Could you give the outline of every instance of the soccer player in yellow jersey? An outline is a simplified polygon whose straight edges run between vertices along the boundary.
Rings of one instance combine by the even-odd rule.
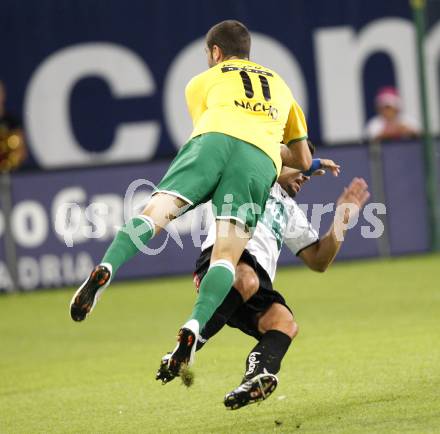
[[[174,218],[202,203],[211,200],[217,221],[217,239],[213,249],[210,267],[199,290],[199,294],[189,320],[179,331],[177,345],[169,361],[170,370],[178,374],[182,365],[191,365],[199,333],[231,288],[237,263],[264,208],[270,189],[281,169],[280,144],[284,144],[285,164],[300,170],[308,170],[313,162],[307,143],[307,130],[304,116],[286,84],[277,73],[249,60],[250,35],[244,24],[230,20],[219,23],[208,31],[206,50],[210,69],[192,79],[186,89],[187,104],[194,124],[194,130],[189,140],[180,150],[142,214],[130,220],[119,230],[101,262],[73,296],[70,311],[73,320],[82,321],[93,309],[101,292],[105,289],[119,267],[131,258]]]

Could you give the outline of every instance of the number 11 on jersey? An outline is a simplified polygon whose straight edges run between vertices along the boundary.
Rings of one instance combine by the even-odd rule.
[[[271,100],[271,92],[268,77],[273,77],[270,72],[249,68],[244,68],[230,65],[232,66],[226,66],[222,68],[222,72],[226,73],[231,72],[238,73],[241,79],[243,86],[245,99],[254,99],[255,93],[250,74],[258,75],[258,77],[261,87],[261,92],[265,102],[261,102],[251,103],[250,101],[240,100],[234,100],[235,106],[254,112],[261,112],[265,113],[270,117],[275,120],[278,118],[278,110],[269,103]]]

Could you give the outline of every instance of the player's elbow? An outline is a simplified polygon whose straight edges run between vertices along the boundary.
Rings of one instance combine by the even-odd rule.
[[[328,269],[329,265],[330,264],[326,261],[314,261],[314,262],[309,264],[309,268],[314,271],[319,273],[323,273]]]
[[[309,148],[308,144],[306,140],[301,140],[281,148],[281,155],[283,164],[287,166],[301,171],[305,171],[309,170],[312,164],[312,154]]]
[[[302,170],[300,171],[305,171],[309,170],[312,164],[312,157],[310,153],[305,153],[305,155],[301,155],[298,160],[298,165],[297,169]]]
[[[315,272],[319,273],[323,273],[327,270],[328,266],[322,265],[319,266],[314,269]]]
[[[286,164],[283,160],[283,164],[298,170],[301,171],[308,171],[310,168],[312,164],[312,159],[311,155],[307,155],[307,154],[302,153],[300,154],[295,154],[291,156],[291,159],[287,159],[287,163]]]

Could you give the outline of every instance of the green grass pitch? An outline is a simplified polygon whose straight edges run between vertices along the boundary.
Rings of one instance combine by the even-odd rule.
[[[164,386],[153,380],[162,354],[173,347],[177,330],[189,314],[195,294],[190,277],[174,278],[116,284],[107,291],[91,317],[79,324],[71,322],[67,312],[72,290],[52,291],[0,297],[0,433],[172,433],[251,433],[284,432],[367,433],[440,432],[440,287],[438,281],[440,256],[431,255],[382,261],[367,261],[337,264],[325,274],[316,274],[303,268],[281,269],[275,283],[296,313],[300,328],[300,334],[284,360],[278,389],[267,401],[232,412],[225,410],[222,401],[224,394],[237,386],[243,372],[245,357],[254,344],[254,340],[228,327],[199,353],[194,366],[195,384],[188,390],[178,380]]]

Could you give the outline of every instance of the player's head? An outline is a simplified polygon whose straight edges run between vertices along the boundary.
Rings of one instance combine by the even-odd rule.
[[[308,181],[311,178],[290,168],[283,167],[280,175],[277,181],[281,186],[288,194],[291,197],[295,197],[300,191],[304,183]]]
[[[251,42],[250,34],[245,25],[238,21],[234,20],[226,20],[214,25],[208,32],[206,36],[206,49],[209,68],[223,61],[233,57],[244,59],[248,59],[249,57]]]

